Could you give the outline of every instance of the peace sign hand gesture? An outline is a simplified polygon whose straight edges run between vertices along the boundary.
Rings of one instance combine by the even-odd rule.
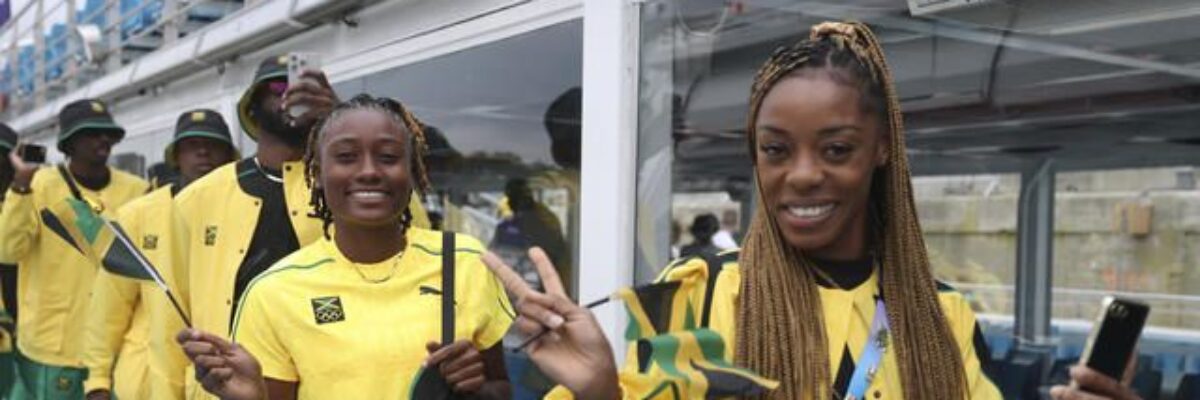
[[[488,251],[482,259],[492,272],[500,279],[507,290],[516,297],[516,308],[518,317],[515,323],[518,330],[529,337],[539,334],[550,328],[549,333],[531,343],[526,350],[532,361],[549,377],[569,390],[579,399],[620,399],[616,367],[610,347],[598,323],[591,312],[575,303],[567,296],[560,278],[548,257],[539,247],[529,249],[529,255],[546,289],[546,293],[541,293],[529,287],[527,283],[498,257]]]

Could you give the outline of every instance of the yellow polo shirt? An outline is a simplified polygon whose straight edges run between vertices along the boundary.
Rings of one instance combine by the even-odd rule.
[[[411,228],[408,233],[409,244],[402,256],[371,265],[349,262],[332,241],[321,239],[284,258],[249,284],[234,321],[233,338],[259,359],[265,377],[283,381],[299,382],[298,399],[328,399],[339,398],[386,399],[408,398],[414,380],[428,354],[425,344],[441,338],[441,304],[442,232]],[[502,286],[481,261],[482,244],[467,235],[456,236],[456,338],[471,340],[479,350],[491,348],[501,340],[513,320],[513,311]]]

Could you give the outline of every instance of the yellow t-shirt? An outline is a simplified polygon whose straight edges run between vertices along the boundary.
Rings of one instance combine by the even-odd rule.
[[[393,258],[377,264],[355,264],[346,259],[333,241],[322,239],[284,258],[249,284],[234,321],[233,337],[262,363],[264,376],[277,380],[299,382],[298,399],[322,399],[343,398],[386,399],[408,398],[413,381],[428,355],[425,344],[441,338],[441,303],[442,233],[413,227],[408,232],[409,244],[399,259]],[[475,239],[460,234],[456,238],[456,338],[471,340],[480,351],[499,344],[515,316],[502,286],[481,261],[482,245]],[[368,283],[388,276],[394,269],[394,275],[380,283]]]

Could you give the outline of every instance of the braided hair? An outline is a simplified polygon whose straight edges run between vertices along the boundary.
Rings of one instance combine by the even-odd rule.
[[[826,23],[813,26],[808,39],[777,49],[758,71],[752,87],[746,131],[752,156],[757,166],[756,119],[765,97],[778,82],[792,76],[815,72],[858,90],[863,111],[881,118],[890,148],[887,163],[874,170],[867,213],[872,253],[881,266],[881,289],[891,333],[891,349],[895,350],[904,396],[909,399],[946,399],[966,397],[967,386],[961,353],[941,307],[924,244],[913,198],[898,98],[878,39],[866,25],[856,22]],[[829,398],[831,378],[821,301],[811,260],[784,242],[779,226],[769,212],[763,196],[759,200],[740,259],[743,278],[739,300],[736,357],[738,364],[782,381],[783,385],[769,396],[778,399]]]
[[[322,219],[324,236],[330,238],[329,229],[333,221],[333,216],[326,202],[323,187],[319,182],[321,172],[320,155],[320,145],[322,139],[334,122],[350,111],[363,110],[377,112],[389,117],[398,127],[402,127],[410,133],[410,137],[408,149],[411,162],[410,167],[411,174],[416,177],[417,182],[416,193],[422,196],[429,190],[430,184],[425,158],[428,152],[428,146],[422,125],[400,102],[386,97],[375,98],[367,94],[361,94],[345,102],[340,103],[334,107],[331,113],[314,125],[313,131],[309,136],[303,160],[305,165],[305,178],[311,192],[310,203],[312,210],[308,216]],[[401,218],[403,229],[407,230],[413,219],[411,210],[406,206]]]

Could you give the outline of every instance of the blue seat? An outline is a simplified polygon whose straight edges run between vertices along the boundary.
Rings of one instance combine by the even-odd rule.
[[[106,28],[106,13],[104,9],[105,4],[105,0],[87,0],[82,10],[79,11],[76,15],[76,22],[80,24],[89,24],[96,25],[102,28]]]
[[[1200,374],[1200,353],[1193,353],[1185,358],[1185,362],[1183,368],[1183,372],[1190,374]]]
[[[1161,394],[1163,381],[1163,375],[1161,371],[1150,369],[1138,372],[1135,376],[1131,386],[1143,399],[1159,399]]]
[[[1200,400],[1200,374],[1188,374],[1183,376],[1176,391],[1175,400]]]
[[[988,346],[991,351],[992,360],[1005,360],[1013,346],[1014,341],[1012,336],[1005,334],[997,334],[995,335],[988,335]]]
[[[51,26],[50,33],[46,36],[46,49],[45,53],[46,73],[46,80],[53,80],[62,76],[64,71],[67,60],[66,54],[67,50],[68,39],[65,24],[57,23]]]
[[[1011,358],[1005,362],[1000,369],[997,383],[1005,399],[1012,399],[1035,400],[1040,398],[1038,391],[1042,383],[1043,372],[1049,359],[1046,355],[1035,352],[1015,351]]]
[[[554,385],[529,359],[525,353],[512,353],[505,350],[505,363],[512,389],[512,400],[528,400],[541,399]]]
[[[1082,353],[1082,345],[1075,343],[1064,343],[1057,348],[1056,353],[1056,360],[1078,360]]]
[[[1156,355],[1154,362],[1154,368],[1167,373],[1174,372],[1182,370],[1184,362],[1184,358],[1183,354],[1177,351],[1167,351]]]
[[[162,17],[163,2],[160,0],[121,0],[119,4],[120,14],[125,17],[121,24],[121,30],[122,38],[127,38],[136,35],[153,26]]]
[[[34,61],[35,53],[33,45],[21,46],[18,52],[17,87],[18,91],[25,93],[32,93],[34,89],[35,75],[36,66]]]

